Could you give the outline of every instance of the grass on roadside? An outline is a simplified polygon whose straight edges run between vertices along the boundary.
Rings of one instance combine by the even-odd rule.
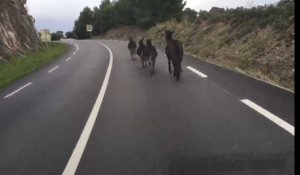
[[[34,52],[30,52],[25,54],[26,57],[17,57],[9,58],[9,63],[1,63],[0,61],[0,89],[1,89],[7,86],[13,82],[38,69],[44,65],[52,61],[57,58],[63,54],[68,50],[68,46],[66,44],[58,43],[48,43],[48,48],[45,47],[45,45],[42,45],[40,49]]]

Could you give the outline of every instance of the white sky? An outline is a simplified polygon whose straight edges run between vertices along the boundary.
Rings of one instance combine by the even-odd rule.
[[[73,29],[74,21],[78,18],[79,14],[86,5],[92,8],[100,5],[101,0],[27,0],[27,5],[29,12],[36,20],[36,27],[38,30],[46,28],[50,29],[51,33],[60,30],[65,31],[69,31]],[[267,4],[277,3],[280,0],[186,0],[186,7],[189,7],[198,11],[201,9],[204,10],[208,10],[212,7],[234,8],[240,6],[248,7]]]

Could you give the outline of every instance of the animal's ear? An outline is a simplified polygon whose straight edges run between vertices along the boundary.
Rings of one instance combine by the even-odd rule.
[[[169,32],[169,30],[165,30],[165,33],[168,34]]]

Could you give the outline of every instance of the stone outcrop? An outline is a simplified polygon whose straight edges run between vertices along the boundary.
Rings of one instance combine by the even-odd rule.
[[[31,51],[39,48],[40,44],[41,43],[37,32],[34,26],[34,18],[28,14],[27,10],[25,6],[27,0],[0,0],[0,60],[10,55],[15,55],[24,53],[26,51]]]

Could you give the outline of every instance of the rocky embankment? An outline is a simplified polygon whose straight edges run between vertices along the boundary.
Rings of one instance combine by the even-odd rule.
[[[34,26],[34,18],[28,14],[26,7],[26,0],[1,0],[0,3],[0,56],[1,62],[6,60],[4,59],[12,55],[20,55],[27,51],[32,51],[40,47],[40,42],[37,31]]]

